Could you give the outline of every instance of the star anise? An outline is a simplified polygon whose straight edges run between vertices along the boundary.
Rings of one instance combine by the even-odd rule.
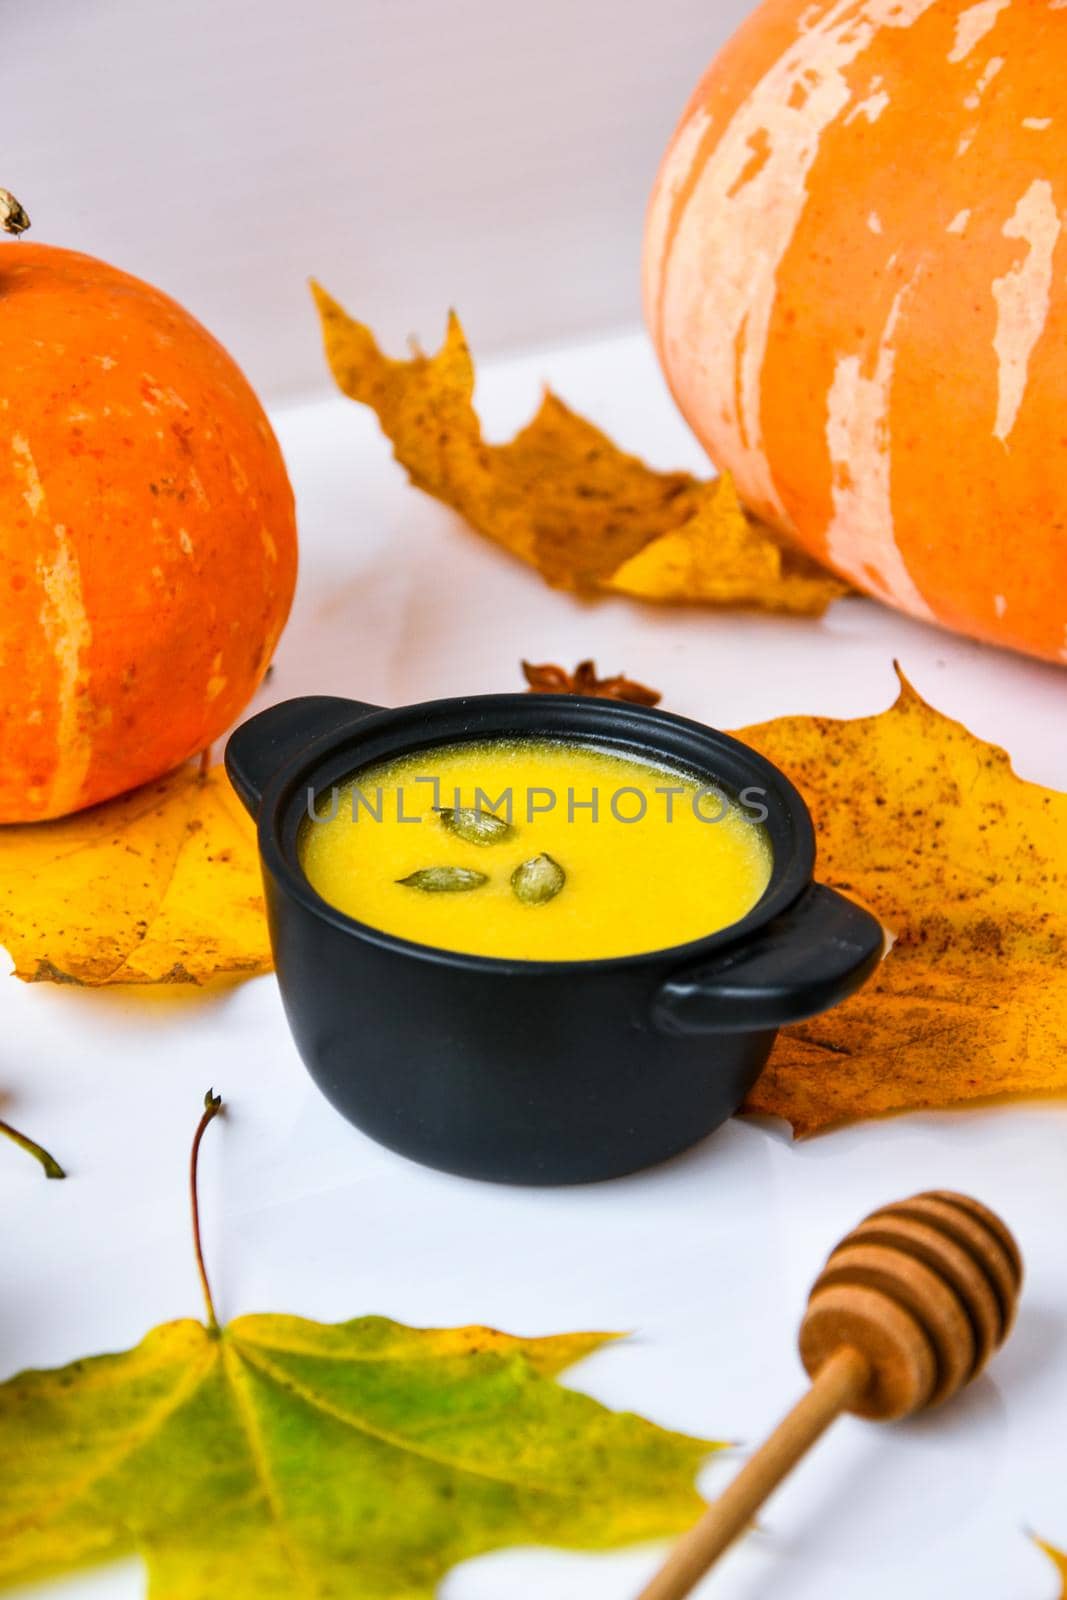
[[[538,665],[522,660],[521,667],[531,693],[570,694],[598,697],[652,706],[658,704],[662,697],[660,692],[619,674],[598,679],[594,660],[589,659],[579,663],[571,674],[556,664],[547,663]]]

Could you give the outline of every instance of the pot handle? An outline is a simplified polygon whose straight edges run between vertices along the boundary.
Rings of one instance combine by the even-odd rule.
[[[803,1020],[829,1009],[859,988],[876,966],[884,950],[884,929],[873,915],[834,890],[815,882],[789,908],[743,944],[705,962],[679,971],[664,981],[653,1000],[653,1021],[661,1031],[676,1034],[761,1030]]]
[[[303,696],[289,699],[266,709],[245,721],[232,734],[226,746],[224,758],[227,773],[238,796],[253,817],[257,817],[264,790],[267,784],[284,765],[320,737],[336,732],[378,712],[383,708],[336,696]]]

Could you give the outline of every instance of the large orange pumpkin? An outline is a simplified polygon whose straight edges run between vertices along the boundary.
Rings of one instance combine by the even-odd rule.
[[[0,248],[0,823],[54,817],[115,795],[170,769],[214,740],[244,707],[267,666],[290,605],[297,567],[293,498],[278,445],[251,388],[227,353],[192,317],[159,291],[97,260],[58,248],[13,242]]]
[[[676,401],[717,464],[732,471],[746,502],[866,591],[918,617],[1050,659],[1067,660],[1067,109],[1067,2],[1054,0],[765,0],[716,58],[685,111],[662,166],[647,222],[644,292],[649,323]]]

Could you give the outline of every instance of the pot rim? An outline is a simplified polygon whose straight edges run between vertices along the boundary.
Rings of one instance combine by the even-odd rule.
[[[772,762],[742,741],[702,723],[656,708],[592,697],[516,693],[440,698],[393,709],[365,707],[354,701],[352,722],[309,739],[296,755],[285,760],[264,789],[256,827],[261,860],[281,889],[315,917],[350,937],[412,959],[488,975],[559,976],[655,966],[685,966],[749,938],[789,908],[814,879],[815,837],[810,812],[798,790]],[[557,960],[488,956],[425,944],[376,928],[332,906],[314,889],[299,862],[297,843],[309,786],[319,792],[379,760],[447,745],[484,743],[507,735],[541,737],[595,745],[685,768],[736,795],[742,788],[760,786],[770,814],[763,823],[772,851],[771,875],[762,896],[743,918],[696,940],[618,956]],[[705,760],[670,747],[674,744],[705,747]],[[459,720],[460,732],[439,725]],[[358,747],[370,743],[373,752],[364,754]]]

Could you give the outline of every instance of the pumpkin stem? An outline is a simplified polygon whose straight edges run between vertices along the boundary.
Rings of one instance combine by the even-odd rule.
[[[191,1153],[189,1175],[193,1240],[195,1257],[207,1313],[209,1329],[214,1333],[220,1330],[203,1254],[200,1225],[198,1191],[198,1161],[200,1144],[206,1129],[222,1108],[222,1098],[209,1089],[204,1098],[204,1110],[194,1135]]]
[[[29,215],[13,194],[8,189],[0,188],[0,229],[16,237],[28,230],[31,225]]]

